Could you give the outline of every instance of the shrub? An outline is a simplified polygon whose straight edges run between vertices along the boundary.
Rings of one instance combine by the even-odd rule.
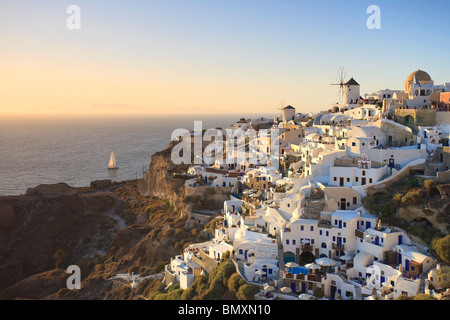
[[[153,300],[168,300],[167,297],[168,299],[168,294],[166,293],[159,293],[161,294],[157,294],[154,298]]]
[[[222,279],[216,278],[211,283],[207,291],[200,297],[203,301],[203,299],[217,300],[221,298],[224,294],[226,290],[226,286],[224,284]]]
[[[54,253],[53,257],[55,260],[55,267],[58,268],[66,268],[69,264],[69,258],[67,253],[65,250],[59,249]]]
[[[404,295],[402,295],[398,296],[395,300],[413,300],[413,297],[409,297]]]
[[[436,187],[437,184],[436,183],[434,180],[425,180],[424,183],[424,187],[426,188],[428,195],[429,196],[438,195],[439,193],[438,189]]]
[[[403,206],[416,206],[425,203],[425,199],[422,196],[421,192],[419,191],[409,191],[404,197],[403,195],[402,202],[401,200]]]
[[[159,273],[163,271],[164,271],[165,267],[165,266],[167,263],[163,261],[160,261],[155,267],[154,271],[155,273]]]
[[[246,283],[242,278],[239,273],[235,273],[231,275],[232,276],[228,279],[228,283],[227,283],[229,291],[235,294],[237,293],[240,287]]]
[[[442,260],[448,264],[450,264],[450,235],[448,235],[440,239],[432,241],[432,247]]]
[[[422,293],[415,296],[413,300],[438,300],[432,296],[427,294]]]
[[[259,288],[257,286],[248,284],[243,284],[239,289],[236,295],[238,299],[243,300],[252,300],[254,299],[254,295],[259,292]]]
[[[166,300],[180,300],[184,291],[183,289],[176,289],[169,292],[166,298]]]
[[[314,289],[314,295],[315,297],[320,299],[324,297],[324,290],[322,288],[316,287],[316,289]]]
[[[236,272],[236,269],[234,263],[229,259],[227,259],[219,264],[216,268],[213,269],[209,276],[209,282],[210,284],[215,280],[217,279],[221,281],[224,286],[227,286],[228,279]]]

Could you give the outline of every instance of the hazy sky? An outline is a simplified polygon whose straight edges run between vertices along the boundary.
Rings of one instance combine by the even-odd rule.
[[[0,5],[0,113],[84,113],[88,112],[167,113],[242,113],[275,113],[282,99],[302,112],[315,112],[326,109],[338,100],[336,87],[329,86],[336,81],[338,68],[344,66],[349,77],[353,76],[361,85],[361,95],[381,89],[403,89],[403,82],[410,73],[419,68],[428,72],[437,83],[450,82],[450,73],[448,32],[450,28],[450,1],[375,1],[226,0],[89,1],[1,0]],[[381,30],[370,30],[366,27],[367,7],[374,4],[381,8]],[[81,30],[68,30],[66,8],[73,3],[81,8]]]

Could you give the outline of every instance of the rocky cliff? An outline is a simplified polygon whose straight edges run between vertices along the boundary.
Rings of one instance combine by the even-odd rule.
[[[185,174],[189,167],[188,165],[175,165],[171,159],[171,154],[174,144],[172,142],[167,149],[156,153],[152,156],[150,166],[143,179],[138,182],[138,189],[142,195],[155,197],[169,201],[172,206],[182,214],[185,213],[183,202],[185,195],[185,191],[184,186],[186,179],[179,178],[178,174]]]

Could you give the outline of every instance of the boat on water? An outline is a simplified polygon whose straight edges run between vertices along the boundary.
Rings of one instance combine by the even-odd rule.
[[[119,169],[119,168],[116,163],[114,152],[113,150],[111,153],[111,154],[108,166],[108,170],[114,170]]]

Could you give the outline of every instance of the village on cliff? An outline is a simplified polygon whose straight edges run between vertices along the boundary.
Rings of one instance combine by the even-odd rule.
[[[215,219],[214,237],[206,242],[192,244],[186,247],[183,254],[173,257],[165,269],[164,284],[169,285],[177,283],[183,289],[189,288],[197,276],[210,273],[227,251],[245,282],[259,286],[260,290],[254,297],[261,300],[282,299],[286,300],[323,299],[335,300],[397,299],[401,296],[412,297],[422,293],[439,299],[449,294],[448,281],[449,267],[441,265],[425,243],[397,226],[385,224],[376,212],[370,212],[364,204],[365,197],[385,192],[394,185],[405,180],[431,181],[437,188],[450,180],[450,83],[436,85],[428,73],[419,69],[407,77],[403,90],[381,90],[361,98],[359,83],[353,78],[339,84],[342,91],[341,101],[328,110],[314,115],[297,113],[293,106],[283,106],[279,117],[271,118],[242,119],[233,125],[233,129],[278,130],[279,159],[276,166],[269,164],[262,165],[239,158],[233,165],[217,161],[211,164],[192,165],[186,174],[193,176],[185,182],[186,195],[194,195],[201,189],[214,188],[219,192],[227,192],[229,200],[224,201],[222,213]],[[439,210],[432,211],[425,217],[434,222]],[[202,220],[202,213],[196,213],[195,218]],[[439,189],[441,195],[448,191]]]

